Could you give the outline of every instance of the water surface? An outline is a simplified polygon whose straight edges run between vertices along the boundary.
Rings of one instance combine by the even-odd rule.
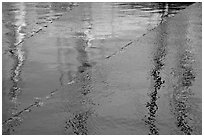
[[[169,131],[159,131],[160,127],[158,126],[156,117],[158,112],[159,104],[157,104],[158,97],[158,93],[162,91],[165,84],[165,79],[162,75],[166,65],[165,59],[172,61],[172,57],[166,56],[171,48],[167,48],[169,28],[167,24],[161,25],[159,33],[155,35],[157,43],[154,48],[144,47],[138,47],[138,59],[133,59],[140,63],[144,62],[152,64],[141,72],[136,70],[139,79],[130,78],[129,87],[137,90],[144,86],[136,83],[147,79],[146,74],[148,74],[149,78],[148,82],[150,90],[145,89],[144,93],[140,93],[136,94],[145,98],[145,104],[141,105],[134,102],[135,93],[125,86],[121,86],[122,90],[114,88],[114,84],[108,81],[109,69],[104,66],[98,67],[97,65],[116,55],[121,51],[147,34],[191,3],[80,3],[3,3],[3,39],[2,43],[3,63],[3,134],[170,134]],[[181,89],[190,90],[195,77],[193,66],[191,64],[194,55],[189,51],[190,46],[186,45],[181,42],[182,46],[172,50],[176,57],[175,68],[167,67],[167,69],[174,69],[173,73],[177,72],[171,87],[175,86],[170,105],[174,116],[177,120],[178,129],[182,131],[178,133],[189,134],[194,133],[192,129],[184,117],[189,113],[185,106],[187,106],[187,101],[183,99],[177,101],[175,96],[181,96]],[[185,26],[181,32],[186,33],[188,26]],[[139,119],[143,111],[146,117]],[[141,111],[132,110],[140,107]],[[188,16],[183,19],[188,21]],[[143,60],[139,60],[139,54]],[[124,81],[120,77],[119,81]],[[131,87],[131,83],[136,86]],[[191,96],[188,92],[186,96]],[[185,41],[185,37],[181,37]]]

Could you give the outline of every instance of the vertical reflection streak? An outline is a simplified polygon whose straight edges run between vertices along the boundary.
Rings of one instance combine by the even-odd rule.
[[[66,122],[65,129],[69,130],[70,128],[71,130],[71,132],[78,135],[87,135],[88,133],[87,120],[91,114],[91,109],[89,106],[90,100],[87,99],[86,96],[91,90],[91,73],[89,69],[91,69],[91,65],[88,62],[88,57],[86,52],[85,51],[85,46],[87,46],[87,41],[84,40],[80,38],[78,38],[76,42],[76,49],[78,52],[78,56],[77,58],[81,65],[78,67],[78,71],[76,75],[77,79],[76,80],[77,86],[80,88],[73,93],[80,97],[81,98],[77,98],[77,100],[73,100],[71,103],[75,104],[77,111],[72,111],[72,117],[67,120]]]
[[[91,101],[87,96],[91,91],[91,69],[92,65],[89,62],[88,54],[87,53],[85,49],[88,47],[91,47],[91,39],[92,41],[91,32],[92,26],[90,22],[91,18],[91,13],[86,16],[87,12],[89,13],[89,11],[85,11],[85,13],[82,12],[82,19],[88,21],[82,26],[86,29],[82,30],[85,32],[80,33],[80,36],[77,37],[75,43],[75,48],[78,54],[77,59],[80,65],[78,66],[78,70],[76,76],[76,83],[79,88],[75,91],[76,93],[75,94],[81,98],[77,98],[77,102],[75,99],[72,103],[76,105],[75,106],[77,110],[70,112],[72,113],[72,117],[71,117],[66,121],[65,128],[67,133],[71,133],[69,131],[70,129],[72,134],[81,135],[86,135],[89,133],[87,123],[87,121],[91,114],[93,113],[90,105]],[[78,34],[79,33],[76,33],[76,37]],[[87,10],[90,10],[90,6],[89,9]]]
[[[25,16],[26,12],[25,11],[25,7],[24,3],[19,3],[19,5],[15,5],[18,9],[19,7],[19,11],[16,12],[16,17],[15,15],[16,20],[15,24],[16,28],[15,37],[16,35],[16,42],[14,44],[15,46],[13,54],[15,56],[16,62],[16,63],[13,68],[12,76],[12,80],[14,84],[10,93],[11,97],[12,100],[15,101],[18,93],[20,92],[20,88],[18,86],[19,81],[21,80],[20,75],[23,63],[24,63],[25,57],[25,52],[23,50],[23,44],[19,42],[23,41],[24,37],[25,37],[25,33],[22,33],[22,28],[26,26],[25,20]]]
[[[61,86],[63,86],[64,85],[63,80],[64,75],[63,68],[63,63],[62,59],[63,55],[63,47],[59,47],[61,46],[61,42],[60,38],[57,38],[57,46],[60,46],[56,48],[58,49],[57,59],[59,64],[59,65],[58,69],[59,68],[58,70],[60,71],[60,75],[59,80]]]
[[[154,53],[153,59],[153,63],[154,67],[153,68],[150,72],[151,78],[151,85],[149,94],[150,100],[151,101],[147,102],[146,106],[148,109],[148,115],[146,115],[146,119],[147,118],[145,121],[146,123],[149,127],[149,134],[152,135],[157,135],[159,134],[159,130],[156,125],[156,113],[158,109],[157,101],[158,97],[158,93],[161,88],[162,84],[164,84],[165,81],[162,78],[161,72],[164,67],[164,60],[167,53],[166,47],[167,45],[167,32],[166,34],[167,29],[167,25],[165,22],[158,27],[158,31],[156,39],[156,44],[155,42],[156,49]]]
[[[24,27],[26,27],[25,17],[26,13],[25,8],[25,4],[23,3],[19,3],[14,5],[18,10],[14,11],[15,20],[14,24],[15,28],[15,41],[14,46],[11,50],[12,56],[14,59],[14,64],[12,69],[11,76],[12,86],[9,93],[9,97],[14,106],[14,107],[11,108],[11,111],[12,115],[16,113],[18,102],[17,100],[19,95],[22,92],[20,86],[21,79],[22,81],[20,74],[21,76],[22,67],[25,61],[25,52],[23,49],[23,45],[22,41],[23,41],[25,37],[25,33],[23,31]],[[11,134],[11,131],[15,130],[13,128],[18,125],[22,118],[18,117],[14,119],[13,119],[9,122],[8,122],[4,125],[3,126],[3,134]]]
[[[188,22],[187,17],[183,15],[182,21],[184,21],[184,24],[182,24],[181,31],[178,35],[180,36],[174,41],[177,42],[178,47],[177,52],[177,63],[172,74],[174,74],[174,78],[175,82],[172,86],[173,88],[173,92],[170,104],[172,108],[172,110],[176,120],[176,125],[181,132],[182,133],[186,135],[191,135],[193,131],[193,128],[191,124],[192,116],[191,114],[192,112],[191,104],[189,99],[192,97],[193,93],[191,86],[192,86],[196,76],[193,68],[194,58],[192,53],[192,49],[188,42],[191,40],[187,37],[187,34],[188,24],[185,23],[185,21]],[[179,34],[183,33],[182,34],[182,35]]]
[[[180,56],[179,63],[178,67],[182,70],[179,71],[182,71],[178,73],[178,81],[176,85],[174,85],[173,98],[172,102],[174,106],[174,113],[176,117],[176,123],[179,128],[184,134],[189,135],[190,135],[192,131],[193,131],[191,126],[188,124],[189,120],[189,118],[188,114],[190,109],[190,105],[188,101],[188,98],[192,95],[192,91],[190,87],[192,86],[192,83],[195,79],[195,75],[193,71],[191,64],[192,59],[191,61],[192,56],[190,52],[188,50],[184,50],[184,51]]]

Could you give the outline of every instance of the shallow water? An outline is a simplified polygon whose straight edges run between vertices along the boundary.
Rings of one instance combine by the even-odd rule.
[[[168,40],[164,35],[169,32],[170,28],[165,24],[160,26],[161,30],[156,39],[157,43],[155,47],[138,47],[138,58],[144,58],[134,60],[142,66],[143,62],[149,63],[142,72],[140,67],[135,73],[139,79],[129,77],[128,85],[122,85],[121,81],[130,75],[122,76],[119,72],[117,75],[117,64],[105,64],[106,60],[111,58],[130,45],[138,40],[181,10],[191,3],[78,3],[3,3],[3,40],[2,46],[3,60],[2,64],[3,68],[3,134],[171,134],[165,126],[164,130],[160,131],[162,125],[156,126],[157,121],[156,117],[159,106],[158,101],[158,93],[165,84],[165,78],[161,75],[163,70],[175,69],[172,73],[177,73],[173,80],[169,89],[174,91],[172,96],[182,96],[180,91],[184,89],[189,91],[196,76],[192,65],[193,59],[190,46],[186,46],[181,42],[182,47],[170,48],[165,46]],[[172,116],[179,120],[177,122],[178,128],[182,130],[177,134],[199,134],[200,131],[193,132],[186,120],[188,110],[183,108],[188,105],[186,100],[182,99],[179,101],[172,97],[169,103],[173,112]],[[178,60],[174,61],[175,67],[169,66],[164,68],[169,60],[171,63],[174,53]],[[136,95],[140,97],[134,98],[135,94],[132,90],[141,90]],[[148,82],[150,90],[144,85],[144,81]],[[187,26],[181,31],[186,33]],[[188,16],[183,19],[188,21]],[[124,66],[118,66],[122,70]],[[169,57],[167,53],[172,52]],[[108,75],[113,71],[116,73]],[[138,104],[135,99],[140,100]],[[169,118],[170,125],[173,125]],[[184,41],[186,37],[181,37]],[[148,72],[148,78],[145,76]],[[186,96],[190,96],[189,92]],[[142,114],[146,114],[144,118]],[[166,64],[165,59],[168,60]]]

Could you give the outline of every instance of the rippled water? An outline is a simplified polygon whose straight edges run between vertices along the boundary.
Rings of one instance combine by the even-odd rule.
[[[166,84],[166,80],[162,75],[166,65],[165,60],[169,50],[166,44],[168,40],[167,34],[168,30],[168,24],[161,25],[160,35],[156,36],[157,45],[151,49],[151,63],[153,66],[148,69],[150,84],[150,90],[144,96],[141,92],[141,97],[145,96],[146,100],[146,104],[142,104],[146,107],[145,116],[141,122],[133,118],[136,113],[128,108],[134,108],[133,92],[124,93],[117,89],[119,94],[115,94],[113,86],[107,80],[108,70],[105,66],[97,67],[102,62],[111,58],[131,45],[171,17],[192,3],[81,3],[2,3],[3,15],[3,37],[2,46],[3,60],[2,64],[3,68],[3,112],[3,134],[161,134],[157,126],[158,96],[160,90]],[[171,87],[173,87],[173,94],[169,104],[173,113],[177,120],[177,127],[180,128],[183,134],[190,134],[194,131],[187,122],[188,113],[186,96],[190,96],[190,88],[196,77],[190,64],[193,62],[193,55],[190,51],[190,46],[180,43],[181,47],[178,48],[177,61],[174,61],[176,68],[167,67],[167,69],[171,68],[175,74]],[[188,26],[181,31],[185,32]],[[145,78],[141,75],[141,81]],[[165,132],[162,134],[169,134],[169,132]],[[182,96],[181,98],[177,99],[178,96]],[[145,49],[143,54],[146,55]],[[125,109],[121,109],[122,105]],[[137,131],[134,127],[138,127]]]

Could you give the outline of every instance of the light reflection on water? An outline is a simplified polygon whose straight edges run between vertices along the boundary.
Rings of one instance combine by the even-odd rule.
[[[12,103],[13,103],[9,113],[14,114],[16,113],[17,108],[19,104],[18,99],[18,97],[21,93],[21,86],[19,86],[21,81],[21,75],[22,67],[24,63],[25,59],[25,52],[23,48],[23,44],[21,43],[24,39],[25,37],[25,33],[22,31],[25,26],[26,28],[25,15],[26,13],[25,8],[25,4],[23,3],[19,3],[15,5],[15,9],[16,8],[20,10],[14,11],[15,21],[13,25],[15,26],[14,30],[13,30],[15,34],[15,43],[12,44],[14,45],[11,45],[13,49],[10,52],[12,57],[15,61],[15,63],[13,66],[11,76],[12,86],[9,93],[9,97]],[[9,133],[12,128],[11,129],[12,125],[12,124],[9,123],[7,128],[6,126],[4,133],[3,131],[3,134],[9,134]],[[20,117],[14,120],[21,121]]]
[[[75,107],[79,107],[76,112],[74,108],[70,113],[74,116],[66,121],[66,127],[72,127],[72,134],[88,134],[88,129],[86,126],[87,120],[91,114],[89,109],[81,109],[83,106],[90,105],[91,99],[81,107],[81,103],[91,91],[91,72],[87,73],[87,70],[91,70],[92,66],[102,60],[107,56],[116,51],[129,42],[129,41],[137,39],[150,30],[154,28],[167,16],[171,16],[179,10],[183,9],[183,5],[176,8],[177,6],[171,4],[157,3],[81,3],[77,5],[73,3],[11,3],[6,6],[8,11],[2,14],[11,14],[15,21],[14,28],[8,28],[15,31],[16,40],[13,44],[17,46],[15,47],[10,46],[10,53],[13,54],[15,62],[13,66],[12,73],[13,85],[11,86],[12,98],[14,95],[17,101],[18,99],[16,94],[24,87],[18,86],[18,83],[21,79],[21,75],[24,62],[26,62],[26,56],[29,56],[30,51],[26,52],[24,45],[24,41],[27,41],[31,38],[37,36],[40,32],[45,33],[47,32],[49,37],[56,41],[55,46],[57,55],[54,69],[55,73],[60,73],[59,80],[60,86],[63,87],[69,83],[76,80],[81,88],[77,93],[71,91],[69,95],[73,95],[73,99],[71,99],[71,104],[75,104]],[[154,112],[151,111],[155,107],[156,99],[155,99],[157,87],[155,87],[154,95],[150,96],[149,108],[150,112],[148,118],[153,120],[149,121],[150,130],[151,134],[157,134],[157,130],[154,127]],[[159,58],[163,58],[162,53],[158,53],[155,57],[156,68],[152,72],[153,79],[159,77],[159,72],[160,70],[158,62]],[[4,134],[12,134],[16,125],[11,122],[6,125]],[[36,62],[41,63],[50,62],[52,58],[44,58],[36,61]],[[45,46],[45,50],[49,52],[50,49]],[[46,63],[51,66],[55,63]],[[72,15],[69,15],[69,11],[72,11]],[[40,74],[34,74],[40,78]],[[158,86],[157,80],[154,86]],[[76,103],[76,99],[80,99],[79,102]],[[38,51],[33,48],[33,52]],[[67,92],[65,96],[69,96]],[[74,97],[76,93],[77,98]],[[75,79],[77,76],[79,79]],[[22,102],[25,101],[21,99]]]

